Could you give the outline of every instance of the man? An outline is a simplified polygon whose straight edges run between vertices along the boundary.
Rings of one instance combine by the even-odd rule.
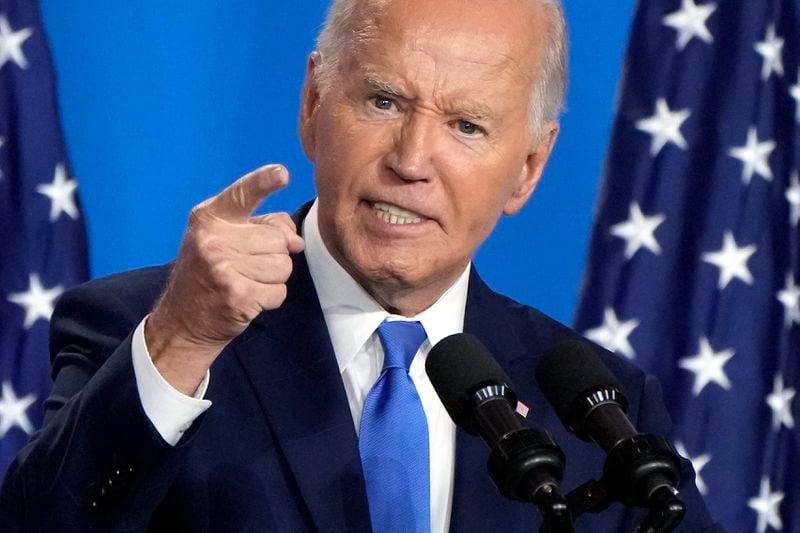
[[[569,458],[564,484],[568,489],[602,472],[603,452],[566,434],[532,382],[537,353],[574,333],[537,312],[490,292],[470,266],[471,257],[502,214],[515,214],[532,194],[555,141],[564,86],[564,33],[561,9],[554,0],[342,0],[335,2],[309,64],[299,121],[303,147],[315,166],[318,199],[291,218],[287,214],[251,215],[263,198],[288,183],[288,170],[277,164],[257,169],[194,209],[177,259],[170,268],[145,269],[93,282],[63,297],[53,318],[54,386],[44,427],[17,459],[4,485],[0,509],[4,523],[23,530],[319,531],[530,531],[541,523],[532,506],[503,500],[484,472],[487,452],[483,443],[455,431],[424,373],[424,357],[436,341],[461,329],[478,335],[496,355],[516,383],[522,400],[535,408],[528,422],[551,430]],[[407,370],[425,417],[427,445],[406,448],[401,455],[423,455],[420,488],[400,497],[369,468],[371,430],[370,396],[384,378],[381,361],[393,350],[380,328],[399,319],[424,326],[424,339]],[[629,365],[605,355],[626,386],[636,424],[644,431],[666,432],[668,423],[656,384]],[[602,515],[578,519],[578,529],[631,530],[643,516],[616,506]],[[686,532],[712,526],[689,474],[683,490],[689,509]]]

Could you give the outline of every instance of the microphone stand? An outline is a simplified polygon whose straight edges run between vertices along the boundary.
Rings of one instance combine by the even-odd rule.
[[[502,495],[510,499],[534,503],[543,517],[542,533],[573,533],[572,518],[566,499],[560,491],[559,486],[565,463],[565,456],[547,431],[523,427],[519,415],[509,408],[508,395],[514,395],[506,386],[487,386],[476,391],[473,396],[482,408],[474,410],[474,417],[482,423],[477,424],[478,431],[486,443],[493,443],[487,466],[491,478]],[[517,397],[512,396],[514,405]]]
[[[491,452],[488,463],[489,474],[502,495],[510,499],[530,502],[536,505],[544,519],[540,529],[540,533],[573,533],[573,519],[566,499],[560,491],[558,484],[564,467],[564,456],[547,431],[525,428],[508,434],[498,440]]]
[[[590,480],[567,494],[568,505],[575,518],[585,513],[600,513],[616,500],[626,505],[647,508],[649,512],[637,529],[636,533],[667,533],[674,530],[681,522],[685,513],[685,507],[675,486],[680,478],[680,463],[665,439],[659,435],[639,434],[622,440],[611,449],[605,462],[603,475],[600,480]]]
[[[642,533],[658,533],[672,531],[678,526],[684,516],[685,510],[683,502],[679,499],[677,491],[671,487],[662,486],[658,488],[651,498],[652,504],[650,512],[639,527],[638,531]]]
[[[534,499],[534,501],[543,517],[543,523],[540,529],[540,533],[573,533],[572,516],[566,500],[557,488],[549,485],[539,490]]]

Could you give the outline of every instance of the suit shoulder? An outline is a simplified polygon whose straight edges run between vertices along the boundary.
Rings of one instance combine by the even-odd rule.
[[[645,372],[630,361],[604,348],[577,331],[535,308],[498,293],[499,302],[506,308],[514,330],[527,346],[539,346],[544,352],[560,343],[569,340],[578,340],[590,346],[598,355],[602,361],[625,385],[630,392],[639,391],[644,386],[645,378]]]
[[[142,268],[110,275],[94,279],[74,287],[64,292],[57,302],[55,314],[59,314],[59,311],[68,310],[74,305],[89,306],[103,306],[112,307],[116,305],[131,308],[151,303],[162,291],[169,273],[169,265]]]
[[[63,347],[69,345],[80,345],[80,339],[90,334],[101,336],[105,344],[115,345],[127,336],[136,324],[147,314],[162,291],[169,273],[169,265],[132,270],[95,279],[67,290],[57,301],[51,320],[50,345],[53,356]]]

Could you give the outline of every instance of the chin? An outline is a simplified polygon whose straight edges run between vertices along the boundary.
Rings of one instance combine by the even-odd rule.
[[[363,281],[372,285],[384,286],[393,289],[412,288],[420,284],[424,277],[415,261],[405,261],[396,258],[386,261],[375,261],[372,256],[368,261],[355,264],[355,269]]]

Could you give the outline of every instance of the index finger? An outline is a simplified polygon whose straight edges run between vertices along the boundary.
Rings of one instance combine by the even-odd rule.
[[[248,222],[250,216],[262,201],[272,193],[288,185],[288,172],[283,165],[271,164],[259,168],[245,175],[237,180],[215,196],[207,200],[201,205],[214,215],[228,221],[243,223]]]

